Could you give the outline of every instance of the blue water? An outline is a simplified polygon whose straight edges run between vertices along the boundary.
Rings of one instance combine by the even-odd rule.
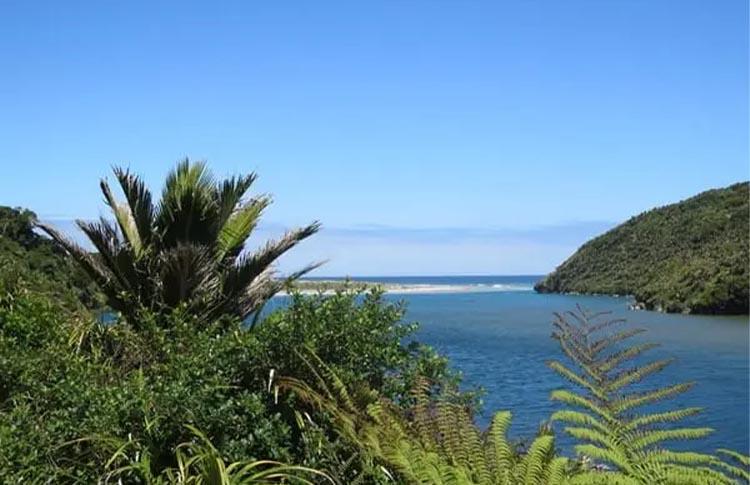
[[[678,360],[665,370],[645,381],[645,385],[662,386],[683,381],[697,381],[696,386],[687,393],[669,401],[669,406],[701,406],[706,408],[702,414],[691,420],[690,424],[717,429],[713,435],[690,444],[693,449],[710,452],[722,446],[748,452],[749,420],[749,338],[747,317],[692,316],[628,310],[628,299],[619,297],[537,294],[531,289],[538,276],[482,276],[478,277],[415,277],[381,278],[363,277],[358,279],[388,283],[427,285],[447,285],[477,288],[455,292],[387,295],[389,299],[406,301],[408,305],[406,320],[422,323],[417,338],[449,356],[454,366],[463,372],[465,384],[482,386],[486,391],[480,422],[485,425],[495,410],[508,409],[515,413],[512,434],[518,437],[533,435],[541,422],[562,405],[548,400],[549,392],[564,385],[562,380],[544,365],[547,359],[562,357],[557,344],[550,336],[553,311],[573,310],[577,303],[593,311],[609,310],[617,317],[627,317],[629,324],[649,330],[641,339],[662,343],[661,347],[648,353],[654,358],[674,357]],[[570,442],[561,436],[562,448],[569,448]]]

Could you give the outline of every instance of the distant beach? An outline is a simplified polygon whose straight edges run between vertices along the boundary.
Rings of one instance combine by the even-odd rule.
[[[441,281],[441,278],[428,278],[434,281],[422,281],[426,277],[399,277],[387,278],[383,277],[340,278],[311,278],[301,279],[295,282],[295,288],[304,294],[313,294],[317,293],[330,294],[346,287],[356,288],[363,287],[377,287],[381,289],[387,294],[436,294],[459,293],[512,292],[533,292],[533,282],[537,277],[531,277],[518,277],[529,280],[501,281],[495,281],[499,277],[487,277],[488,281],[477,281],[478,277],[452,277],[452,281]]]

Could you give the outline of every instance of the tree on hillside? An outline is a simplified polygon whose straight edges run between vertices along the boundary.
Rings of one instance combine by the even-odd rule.
[[[139,312],[144,309],[163,314],[179,307],[205,321],[227,313],[243,319],[255,312],[285,285],[285,281],[274,277],[274,261],[298,243],[318,231],[319,222],[289,231],[277,240],[268,242],[255,252],[248,253],[243,251],[264,210],[271,201],[268,196],[244,197],[257,177],[254,173],[217,181],[202,162],[195,163],[185,159],[168,174],[160,199],[156,202],[140,177],[123,168],[115,168],[114,173],[126,199],[123,204],[117,200],[105,179],[100,184],[106,202],[114,216],[114,222],[102,217],[98,222],[75,221],[97,250],[95,254],[87,251],[49,225],[40,223],[39,227],[69,252],[100,288],[112,308],[122,313],[132,325],[137,325]],[[317,266],[311,265],[288,277],[296,278]]]
[[[32,285],[37,291],[53,295],[58,301],[63,300],[74,307],[81,303],[91,307],[99,305],[96,290],[87,277],[55,243],[34,230],[37,217],[35,213],[25,209],[0,206],[0,266],[7,270],[2,276],[0,286],[14,286],[23,282]]]

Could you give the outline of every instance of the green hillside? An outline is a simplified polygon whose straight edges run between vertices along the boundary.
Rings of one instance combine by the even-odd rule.
[[[0,206],[0,266],[12,270],[5,273],[18,280],[25,280],[38,290],[51,294],[58,299],[65,298],[75,301],[80,300],[88,306],[98,306],[97,292],[92,284],[79,268],[52,240],[37,233],[33,228],[37,216],[29,210]],[[0,288],[7,286],[9,281],[0,282]]]
[[[722,189],[709,190],[684,201],[645,212],[588,242],[535,287],[538,292],[568,292],[633,295],[644,308],[672,312],[715,314],[748,314],[749,284],[749,183],[744,181]]]

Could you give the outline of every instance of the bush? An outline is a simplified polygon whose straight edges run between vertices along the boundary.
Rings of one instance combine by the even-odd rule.
[[[419,327],[417,323],[403,323],[405,308],[404,303],[390,303],[384,300],[382,289],[367,289],[346,286],[330,295],[320,293],[309,296],[295,291],[289,298],[288,308],[272,313],[256,330],[262,353],[258,357],[264,361],[261,367],[272,369],[279,375],[293,375],[300,378],[311,377],[297,352],[301,350],[315,354],[347,384],[363,383],[396,402],[407,398],[418,376],[426,377],[439,386],[456,387],[460,381],[460,375],[449,367],[448,359],[439,355],[430,347],[409,339]],[[468,392],[464,397],[476,405],[478,392]]]
[[[175,451],[179,445],[196,439],[186,424],[202,431],[227,462],[267,459],[322,468],[334,466],[336,455],[349,444],[337,442],[324,414],[311,416],[317,427],[300,427],[294,397],[287,396],[277,403],[267,386],[270,369],[304,377],[295,349],[312,348],[351,382],[366,381],[379,392],[397,399],[404,397],[412,379],[422,371],[444,386],[455,385],[458,376],[447,367],[447,361],[426,347],[404,342],[417,326],[401,323],[403,306],[386,303],[380,293],[341,292],[329,297],[294,295],[287,308],[277,310],[251,330],[237,319],[223,318],[207,326],[179,309],[168,316],[141,314],[137,328],[118,320],[105,324],[86,314],[76,313],[41,294],[27,290],[22,281],[0,288],[0,391],[0,476],[9,481],[36,481],[43,477],[55,482],[92,483],[113,470],[105,465],[123,441],[137,443],[154,476],[177,465]]]
[[[268,395],[262,389],[243,386],[242,366],[234,363],[245,359],[253,345],[249,334],[211,331],[193,332],[188,322],[177,323],[171,332],[154,331],[146,340],[115,324],[98,335],[87,337],[100,342],[88,342],[89,349],[73,347],[67,339],[69,332],[65,320],[49,303],[30,297],[20,297],[12,308],[0,310],[0,359],[3,411],[0,415],[0,443],[4,452],[0,462],[0,476],[21,479],[37,479],[41,476],[79,480],[83,483],[93,483],[105,471],[104,466],[114,451],[110,444],[113,440],[136,439],[152,457],[151,465],[156,472],[174,465],[174,447],[192,437],[183,424],[193,424],[209,435],[225,456],[234,461],[243,458],[291,459],[289,427],[269,405]],[[119,348],[116,359],[102,352],[92,353],[91,348]]]

